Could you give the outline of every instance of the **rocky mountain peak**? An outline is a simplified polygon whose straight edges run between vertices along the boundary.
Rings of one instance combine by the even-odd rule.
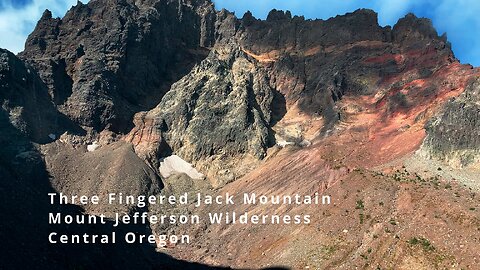
[[[266,20],[272,22],[277,21],[288,20],[292,18],[290,11],[283,11],[274,9],[272,10],[271,10],[267,16]]]
[[[50,10],[46,9],[43,13],[39,21],[45,20],[49,20],[52,19],[52,12]]]
[[[249,11],[240,19],[226,10],[216,11],[210,1],[96,0],[86,4],[78,3],[61,19],[53,19],[46,13],[26,42],[26,50],[19,55],[37,70],[57,108],[94,137],[106,130],[122,135],[127,134],[127,140],[135,144],[137,153],[155,168],[164,153],[181,152],[186,160],[209,171],[212,163],[250,156],[260,161],[274,142],[272,125],[281,119],[288,109],[297,108],[311,117],[323,117],[324,125],[319,133],[326,134],[344,119],[339,104],[346,95],[381,95],[388,101],[387,115],[394,115],[399,107],[389,95],[401,85],[415,79],[425,79],[447,64],[456,61],[446,40],[438,35],[429,20],[417,18],[411,14],[400,20],[393,28],[379,26],[377,14],[373,10],[362,9],[326,20],[306,20],[287,11],[272,10],[266,20],[255,19]],[[239,173],[229,171],[220,183],[236,178],[245,171]],[[240,125],[224,125],[223,117],[234,117]],[[221,104],[218,115],[209,115],[213,108]],[[244,133],[241,138],[236,135],[241,129],[252,130]],[[203,135],[207,125],[214,128]],[[294,140],[303,141],[302,135]],[[212,133],[218,136],[210,139]]]
[[[214,193],[227,190],[262,192],[335,192],[342,201],[340,211],[322,215],[326,218],[300,233],[288,229],[260,234],[249,227],[221,234],[217,229],[198,232],[203,244],[193,252],[179,252],[180,256],[187,254],[216,263],[217,247],[208,249],[212,235],[225,244],[225,250],[237,248],[240,239],[249,243],[238,260],[230,253],[218,259],[251,269],[250,259],[259,265],[270,264],[269,256],[260,256],[250,247],[266,250],[257,243],[264,241],[269,245],[281,233],[286,240],[302,234],[312,246],[330,238],[341,217],[352,230],[350,235],[358,239],[324,261],[350,269],[364,265],[363,251],[352,245],[373,231],[381,232],[408,224],[403,232],[417,233],[409,223],[433,219],[414,219],[409,208],[421,204],[426,215],[433,212],[429,207],[436,204],[423,199],[444,197],[436,179],[440,170],[421,164],[438,162],[453,169],[477,169],[480,157],[478,97],[480,70],[458,62],[445,36],[439,36],[429,20],[407,15],[392,27],[380,27],[375,11],[363,9],[325,20],[309,20],[286,11],[272,10],[264,21],[247,12],[240,19],[228,10],[217,11],[209,0],[93,0],[83,5],[80,1],[61,18],[55,18],[46,10],[18,56],[0,49],[0,143],[7,146],[0,157],[0,179],[0,193],[20,199],[15,183],[31,179],[32,191],[43,181],[43,190],[51,189],[71,195],[89,195],[116,192],[138,196],[187,192]],[[395,245],[395,261],[414,249],[387,233],[379,236],[386,249]],[[348,211],[363,197],[371,215],[391,222],[370,227],[362,211],[360,224],[356,211]],[[138,211],[132,207],[103,206],[81,209],[90,214]],[[298,260],[284,252],[294,241],[279,241],[278,258],[289,257],[288,263]],[[414,172],[431,172],[435,191],[430,190],[419,175],[413,178]],[[157,234],[180,229],[168,224],[143,228]],[[158,214],[188,210],[168,207],[140,209]],[[130,263],[156,261],[144,254]],[[406,219],[399,224],[392,224],[392,213]],[[461,200],[451,194],[445,205]],[[103,262],[102,251],[91,255]],[[476,227],[464,229],[472,235],[478,232]],[[315,254],[326,247],[315,246]],[[87,258],[84,269],[93,264]],[[66,256],[65,264],[70,266],[70,256]],[[405,164],[400,174],[397,164]],[[405,167],[415,165],[410,174]],[[462,224],[475,224],[473,218]],[[432,227],[424,226],[426,235]],[[441,250],[451,250],[446,243]],[[292,209],[278,208],[288,213]]]
[[[393,39],[398,42],[405,42],[417,40],[437,40],[447,42],[446,37],[444,36],[439,36],[430,19],[424,18],[417,18],[414,14],[410,13],[402,18],[394,25],[392,33]]]
[[[121,0],[109,1],[98,0],[84,4],[78,3],[61,19],[53,19],[49,16],[43,16],[34,31],[27,40],[25,50],[19,55],[38,70],[41,77],[47,84],[50,94],[60,110],[80,125],[91,128],[99,132],[106,128],[119,132],[128,132],[131,127],[129,121],[135,112],[152,108],[159,102],[172,83],[184,75],[199,60],[205,57],[204,47],[211,45],[213,36],[213,23],[214,13],[213,6],[208,1],[172,1],[138,2]],[[141,8],[148,4],[150,8]]]

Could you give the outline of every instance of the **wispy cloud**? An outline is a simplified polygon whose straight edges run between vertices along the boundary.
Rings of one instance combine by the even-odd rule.
[[[45,9],[51,10],[54,16],[63,16],[68,8],[76,4],[78,0],[38,0],[24,1],[14,0],[0,0],[0,47],[8,49],[13,52],[17,53],[23,50],[26,38],[33,29],[36,23],[41,16]]]

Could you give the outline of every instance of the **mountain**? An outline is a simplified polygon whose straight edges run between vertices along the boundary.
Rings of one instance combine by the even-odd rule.
[[[375,268],[415,269],[472,268],[479,263],[475,252],[479,247],[478,178],[480,171],[480,140],[479,69],[458,62],[445,35],[439,36],[429,20],[408,14],[393,26],[380,27],[375,11],[362,9],[326,20],[310,20],[273,9],[265,20],[255,19],[249,11],[239,18],[227,10],[217,11],[209,0],[95,0],[85,4],[79,2],[61,18],[53,18],[50,11],[46,10],[25,43],[25,50],[16,56],[4,50],[0,51],[1,140],[5,147],[1,155],[2,191],[9,201],[1,212],[13,220],[0,224],[18,237],[15,241],[7,234],[1,236],[14,253],[25,249],[32,260],[30,266],[48,265],[63,268],[76,264],[87,268],[98,266],[118,268],[187,267],[194,269],[211,265],[248,269],[282,265],[288,268],[334,269]],[[135,195],[221,194],[246,192],[271,195],[320,193],[332,196],[334,205],[320,208],[229,205],[200,207],[197,212],[246,212],[291,215],[311,213],[316,217],[309,225],[280,225],[258,226],[204,224],[200,226],[156,225],[134,229],[157,234],[184,231],[195,235],[196,245],[177,247],[156,252],[152,246],[111,246],[95,249],[71,246],[58,250],[33,237],[22,237],[34,232],[33,223],[37,222],[45,234],[48,230],[45,220],[50,207],[56,207],[57,211],[113,216],[115,212],[131,213],[139,209],[105,204],[85,207],[48,206],[44,194],[48,192],[89,195],[113,192]],[[155,214],[190,212],[190,206],[152,207],[140,210]],[[112,231],[111,225],[88,228],[93,231]],[[60,230],[74,232],[86,229],[68,226]],[[62,253],[80,255],[80,259],[63,258]],[[116,264],[101,263],[103,257],[111,258]],[[19,256],[11,265],[26,263]],[[30,213],[30,220],[23,219],[21,213]]]

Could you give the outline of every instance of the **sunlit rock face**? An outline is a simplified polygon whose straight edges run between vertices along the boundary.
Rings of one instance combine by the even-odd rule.
[[[189,74],[173,85],[171,90],[167,93],[158,106],[143,116],[145,122],[150,124],[174,152],[195,165],[208,176],[221,184],[233,180],[236,174],[241,174],[242,168],[237,164],[251,160],[258,160],[265,157],[267,148],[272,145],[272,134],[269,128],[274,91],[270,86],[264,69],[257,64],[254,59],[238,48],[232,48],[227,51],[212,51],[208,57],[193,69]],[[138,129],[146,129],[140,125],[133,129],[129,138],[141,133]],[[153,148],[139,145],[136,151],[143,152]],[[154,140],[149,145],[159,144]],[[223,173],[219,173],[219,167]]]
[[[38,71],[56,108],[88,133],[81,143],[90,145],[88,149],[94,149],[93,141],[112,141],[123,139],[133,144],[136,154],[158,173],[161,159],[175,153],[200,170],[216,187],[238,179],[253,168],[268,155],[267,151],[279,141],[293,142],[298,146],[308,145],[317,138],[328,136],[345,126],[352,108],[366,112],[364,104],[351,104],[349,98],[368,98],[382,122],[397,118],[400,113],[410,118],[399,129],[424,121],[433,114],[433,104],[460,94],[474,71],[456,61],[445,37],[438,35],[428,19],[418,19],[410,13],[393,27],[379,27],[376,13],[369,10],[360,10],[327,20],[308,20],[282,11],[272,10],[266,20],[258,20],[247,12],[241,19],[226,10],[216,11],[209,1],[93,1],[87,4],[77,4],[61,19],[54,19],[47,10],[27,41],[25,51],[19,55]],[[115,135],[105,139],[100,133],[106,129]],[[309,124],[299,124],[300,118]]]
[[[455,167],[465,167],[480,162],[480,80],[477,79],[469,84],[464,93],[458,97],[447,102],[438,115],[430,119],[426,127],[427,135],[421,152],[427,155],[427,156],[443,160]]]

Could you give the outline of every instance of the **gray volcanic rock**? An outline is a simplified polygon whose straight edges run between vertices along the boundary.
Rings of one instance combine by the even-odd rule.
[[[226,10],[216,12],[211,1],[98,0],[84,4],[78,3],[61,19],[54,19],[47,10],[26,42],[26,50],[19,55],[35,67],[48,87],[52,100],[62,112],[75,122],[96,133],[106,129],[122,134],[128,133],[126,140],[133,143],[137,154],[156,170],[160,158],[175,152],[190,162],[212,172],[206,175],[226,174],[221,182],[232,180],[240,174],[232,173],[233,161],[249,159],[253,162],[263,158],[268,147],[274,143],[271,127],[282,118],[289,107],[296,106],[307,115],[324,118],[323,134],[327,134],[342,118],[341,110],[337,105],[344,95],[376,95],[379,90],[378,85],[400,74],[408,74],[406,81],[392,82],[382,94],[393,92],[392,97],[386,96],[391,108],[390,114],[414,104],[403,104],[403,99],[395,99],[400,84],[431,76],[434,72],[456,60],[444,36],[439,37],[429,21],[409,14],[392,28],[379,26],[376,12],[363,9],[327,20],[309,20],[274,9],[264,21],[256,19],[248,12],[240,19]],[[433,94],[440,88],[433,85]]]
[[[422,153],[427,156],[439,159],[447,162],[454,167],[463,167],[480,161],[480,78],[472,81],[461,96],[446,103],[440,113],[429,121],[426,126],[427,136],[422,147]]]
[[[0,257],[2,268],[8,269],[23,268],[41,268],[48,265],[53,269],[57,269],[52,263],[52,258],[59,254],[57,248],[49,246],[46,240],[49,223],[45,222],[48,212],[53,211],[55,207],[48,204],[47,193],[54,192],[49,183],[49,174],[37,146],[32,141],[39,143],[51,141],[48,135],[56,132],[58,115],[48,95],[47,89],[31,67],[27,66],[10,52],[0,49],[0,102],[2,106],[0,110],[0,196],[2,200],[0,207],[0,240],[2,244],[2,251]]]
[[[429,22],[408,14],[394,29],[378,26],[376,13],[369,10],[361,10],[327,20],[306,20],[286,12],[273,10],[265,21],[258,20],[248,13],[240,20],[226,10],[216,12],[210,1],[153,1],[101,0],[75,6],[61,19],[53,19],[50,12],[46,12],[27,41],[25,51],[20,55],[37,68],[59,110],[75,122],[99,132],[106,128],[117,133],[127,133],[135,125],[125,140],[133,143],[137,154],[157,170],[159,158],[174,152],[195,165],[201,166],[207,176],[217,175],[222,182],[231,181],[248,170],[243,167],[232,173],[234,160],[258,161],[265,156],[267,148],[274,144],[271,127],[282,118],[288,108],[296,103],[302,111],[325,119],[324,133],[330,130],[341,118],[341,112],[336,104],[345,95],[375,94],[378,90],[375,86],[387,77],[414,69],[420,62],[429,75],[453,55],[446,41],[438,36]],[[422,45],[426,52],[436,50],[436,54],[393,60]],[[207,47],[214,47],[207,59],[191,68],[208,55]],[[151,109],[157,105],[151,112],[134,113]]]
[[[58,113],[50,99],[45,85],[32,68],[27,66],[15,56],[6,50],[0,49],[0,94],[1,112],[7,116],[11,124],[22,133],[34,141],[39,142],[44,142],[53,140],[48,135],[57,132]]]
[[[135,112],[153,108],[173,83],[189,71],[193,64],[206,56],[205,50],[200,48],[211,46],[214,14],[213,4],[207,1],[159,1],[99,0],[85,4],[79,3],[74,7],[61,19],[52,18],[51,13],[47,9],[26,42],[25,51],[20,54],[21,58],[30,63],[37,69],[49,88],[50,95],[61,111],[77,123],[84,126],[90,127],[99,132],[106,128],[118,132],[128,132],[131,127],[131,119]]]
[[[97,208],[84,209],[74,205],[51,205],[47,194],[65,191],[68,195],[93,194],[102,195],[104,191],[120,192],[137,195],[144,194],[157,194],[162,187],[159,177],[134,153],[132,146],[125,143],[116,143],[89,153],[81,149],[75,149],[59,140],[53,143],[39,145],[53,140],[48,133],[55,133],[56,137],[72,124],[57,111],[48,94],[47,88],[32,68],[24,63],[8,51],[0,49],[0,99],[2,107],[0,111],[0,196],[2,200],[0,207],[0,240],[2,247],[0,258],[2,269],[68,269],[72,268],[139,269],[213,269],[209,266],[181,261],[155,251],[154,247],[147,244],[130,245],[121,240],[114,244],[93,245],[89,244],[50,244],[47,239],[51,231],[61,235],[108,234],[114,231],[120,234],[131,231],[148,234],[149,230],[144,226],[121,226],[113,228],[113,222],[108,220],[106,224],[83,225],[73,224],[49,224],[47,218],[49,213],[61,213],[65,215],[82,216],[87,209],[91,215],[97,212],[111,216],[112,211],[129,212],[133,207],[115,208],[103,203]],[[46,166],[43,153],[48,162],[50,167]],[[40,153],[39,148],[43,148],[44,152]],[[51,186],[51,179],[56,189]]]
[[[453,61],[453,53],[444,38],[438,36],[428,21],[408,15],[394,28],[378,26],[377,14],[369,10],[361,10],[327,20],[306,20],[301,17],[293,17],[287,12],[273,10],[265,21],[257,20],[248,12],[239,20],[230,12],[223,10],[217,13],[215,25],[216,43],[209,57],[173,86],[154,110],[137,114],[134,119],[136,127],[126,138],[135,145],[136,153],[149,162],[154,168],[158,168],[158,159],[172,151],[195,165],[216,184],[228,182],[250,170],[238,167],[240,163],[248,167],[264,157],[268,147],[274,143],[271,127],[284,116],[288,108],[295,106],[308,115],[322,117],[324,121],[323,134],[327,134],[341,119],[341,109],[336,105],[344,96],[375,95],[380,91],[379,84],[403,73],[409,73],[408,81],[391,82],[383,94],[398,91],[399,84],[430,76],[435,71]],[[411,104],[402,104],[402,99],[386,96],[390,109],[386,114],[394,114],[399,110],[412,105],[420,99],[413,100]],[[433,86],[432,91],[436,92],[440,87]]]
[[[248,13],[244,15],[245,23],[242,19],[242,27],[239,33],[240,41],[242,45],[258,52],[265,52],[273,49],[306,50],[316,46],[328,47],[333,45],[337,46],[349,44],[359,41],[378,40],[388,40],[389,28],[383,28],[377,24],[377,14],[371,10],[361,9],[354,12],[326,20],[306,20],[302,17],[296,16],[292,18],[289,11],[286,12],[274,10],[270,12],[266,20],[260,20],[252,19]]]
[[[404,46],[409,46],[416,44],[418,49],[422,49],[421,45],[423,45],[422,42],[417,42],[424,40],[438,40],[447,42],[446,35],[439,36],[430,19],[424,18],[417,18],[414,14],[410,13],[405,16],[406,17],[400,19],[394,27],[392,31],[392,40],[396,42],[400,43]]]
[[[8,51],[0,50],[0,101],[2,105],[0,112],[0,194],[6,204],[2,204],[3,208],[14,203],[22,204],[23,199],[29,204],[28,198],[29,194],[35,197],[40,193],[48,190],[48,174],[45,168],[41,155],[32,141],[39,141],[50,140],[48,134],[55,123],[55,113],[54,108],[49,102],[48,95],[45,87],[31,69],[27,68],[21,61]],[[11,216],[15,219],[23,219],[22,214],[26,215],[34,210],[34,206],[23,208],[25,212],[18,212]],[[10,213],[14,209],[2,210],[2,214]],[[2,221],[10,218],[3,217]]]
[[[232,180],[237,176],[238,163],[250,158],[254,160],[262,159],[266,154],[267,148],[272,145],[271,139],[272,135],[269,127],[272,119],[271,108],[274,95],[274,90],[269,86],[268,77],[263,69],[257,65],[255,60],[239,49],[235,48],[224,47],[216,51],[212,51],[209,56],[191,71],[187,76],[175,83],[156,108],[146,114],[141,114],[136,118],[148,119],[149,124],[147,129],[155,128],[158,138],[162,138],[175,153],[190,162],[196,164],[208,174],[221,183]],[[131,141],[144,141],[135,137],[146,133],[139,131],[146,128],[143,124],[135,128],[129,136]],[[137,153],[143,157],[150,148],[136,147]],[[223,175],[219,172],[219,168],[223,168]],[[154,166],[158,166],[158,162],[154,162]],[[149,142],[149,137],[144,139]]]
[[[22,252],[22,247],[8,248],[18,243],[25,245],[27,258],[37,256],[25,269],[49,265],[47,258],[63,261],[58,268],[159,268],[188,269],[186,264],[157,257],[151,246],[145,245],[139,250],[122,246],[84,246],[79,249],[63,245],[50,255],[43,238],[34,238],[29,245],[27,233],[17,242],[7,234],[34,231],[30,225],[43,218],[50,209],[44,195],[48,192],[62,192],[69,195],[103,195],[114,192],[130,195],[177,195],[186,192],[215,193],[211,188],[219,188],[264,165],[246,179],[227,187],[247,187],[253,191],[309,192],[326,189],[346,174],[354,175],[339,196],[362,189],[357,173],[367,180],[363,168],[370,168],[369,158],[385,166],[385,156],[402,157],[418,149],[424,134],[423,123],[450,97],[460,95],[467,80],[480,72],[456,61],[446,37],[437,34],[430,21],[409,14],[393,27],[380,27],[375,12],[364,9],[326,20],[306,20],[287,12],[272,10],[266,20],[257,20],[248,11],[241,20],[226,10],[216,11],[211,0],[92,0],[87,4],[78,3],[61,19],[46,11],[29,37],[19,59],[4,50],[0,51],[0,146],[0,196],[16,203],[0,205],[0,210],[13,220],[1,220],[0,242],[7,243],[9,257]],[[464,166],[479,161],[479,83],[476,79],[461,96],[448,102],[426,126],[427,134],[422,150],[429,156]],[[184,213],[190,211],[190,206],[157,206],[144,208],[104,204],[60,210],[70,213],[106,214],[110,217],[116,212],[148,211],[152,213]],[[194,165],[211,183],[200,177],[191,178],[180,169],[162,182],[158,173],[161,160],[174,153]],[[127,227],[131,231],[147,233],[179,232],[175,224],[156,225]],[[398,207],[384,208],[391,219],[391,208],[400,213],[404,205],[416,205],[399,201]],[[111,232],[110,225],[101,228],[85,227],[88,232]],[[71,234],[81,228],[58,228]],[[176,162],[190,170],[190,165],[175,157]],[[219,261],[202,252],[202,260]],[[37,229],[47,232],[50,228],[43,222]],[[265,248],[247,241],[247,248]],[[270,246],[273,233],[262,240]],[[304,242],[285,240],[297,247]],[[192,256],[177,248],[177,255]],[[99,142],[99,148],[85,146],[94,142]],[[14,264],[21,264],[21,257],[14,257]],[[355,196],[373,197],[360,191]],[[273,149],[276,134],[279,147]],[[306,240],[313,234],[305,230]],[[366,235],[352,234],[360,239]],[[340,217],[332,212],[331,219]],[[361,221],[362,228],[370,225]],[[23,199],[24,205],[15,207]],[[195,270],[202,266],[190,265]],[[378,159],[371,157],[380,152]],[[404,201],[416,201],[410,197]]]
[[[309,114],[322,116],[327,121],[324,130],[330,129],[341,117],[336,104],[345,94],[356,95],[374,94],[379,91],[378,85],[392,76],[408,72],[420,79],[425,74],[431,74],[440,67],[455,60],[449,45],[443,37],[439,37],[428,20],[418,18],[411,14],[400,20],[394,29],[379,26],[376,12],[362,9],[326,20],[306,20],[302,17],[291,18],[290,14],[274,10],[270,13],[266,21],[256,20],[247,13],[236,36],[242,48],[257,56],[256,58],[269,66],[273,87],[282,93],[289,105],[297,103],[302,110]],[[414,57],[408,57],[409,54],[420,54]]]

